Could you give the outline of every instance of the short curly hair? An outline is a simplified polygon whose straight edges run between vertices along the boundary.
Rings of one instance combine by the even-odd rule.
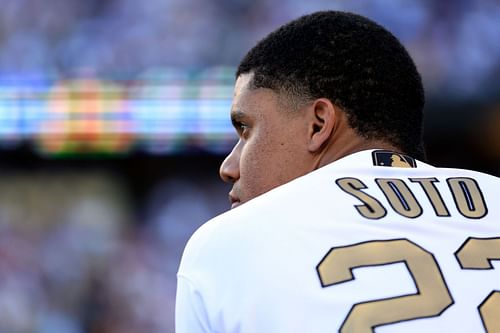
[[[335,11],[322,11],[303,16],[284,25],[268,35],[247,53],[237,69],[236,77],[248,73],[254,73],[251,88],[269,88],[278,93],[286,93],[290,97],[304,101],[320,98],[327,98],[344,110],[348,117],[350,126],[356,130],[358,134],[368,139],[379,139],[391,143],[406,153],[420,159],[425,159],[422,137],[423,133],[423,120],[424,92],[421,78],[414,63],[406,50],[394,35],[376,23],[364,17],[351,13]]]

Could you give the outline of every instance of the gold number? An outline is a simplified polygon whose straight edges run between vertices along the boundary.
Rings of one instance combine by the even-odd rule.
[[[471,237],[466,240],[455,254],[460,265],[464,269],[474,269],[483,270],[492,269],[491,260],[500,259],[500,238],[473,238]],[[479,307],[480,316],[487,332],[492,333],[500,333],[500,317],[499,313],[500,305],[500,291],[494,291],[489,294]]]
[[[373,328],[382,325],[413,319],[439,316],[453,301],[433,255],[408,240],[402,239],[382,241],[373,241],[344,247],[332,248],[318,265],[317,269],[322,286],[326,287],[353,279],[352,269],[361,267],[404,262],[417,286],[417,294],[405,295],[388,299],[376,300],[357,304],[352,307],[340,330],[341,333],[352,332],[373,332]]]
[[[500,308],[500,291],[492,291],[479,307],[479,311],[485,328],[488,333],[500,333],[500,320],[498,312]]]
[[[326,287],[354,279],[352,272],[354,268],[403,262],[405,263],[417,287],[417,293],[355,304],[351,309],[340,329],[341,333],[353,332],[368,333],[378,326],[408,320],[438,316],[453,303],[453,299],[447,287],[438,265],[431,253],[406,239],[394,239],[396,240],[372,241],[343,247],[331,248],[318,265],[317,270],[322,287]],[[500,237],[492,238],[477,238],[469,237],[455,253],[457,259],[462,269],[488,270],[493,268],[491,261],[500,259]],[[485,329],[487,333],[500,333],[500,317],[498,312],[500,308],[500,291],[496,290],[491,292],[478,307],[479,312]]]

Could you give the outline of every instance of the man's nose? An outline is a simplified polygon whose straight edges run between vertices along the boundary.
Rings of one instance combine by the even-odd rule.
[[[225,159],[221,165],[219,172],[221,178],[224,182],[231,183],[235,183],[239,179],[240,175],[239,165],[240,155],[240,151],[239,147],[240,141],[235,146],[231,152]]]

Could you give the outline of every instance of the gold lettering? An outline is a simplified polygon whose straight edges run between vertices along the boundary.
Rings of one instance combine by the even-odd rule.
[[[455,202],[458,211],[465,217],[475,219],[479,219],[483,217],[487,214],[487,209],[485,201],[478,184],[473,178],[448,178],[447,181]]]
[[[376,182],[385,195],[389,202],[392,207],[395,211],[403,216],[410,218],[416,218],[422,214],[422,209],[415,197],[411,191],[405,183],[400,179],[375,179]]]
[[[336,180],[337,185],[345,192],[355,197],[364,203],[360,205],[355,205],[355,207],[360,214],[364,217],[368,219],[379,219],[385,216],[386,212],[385,208],[381,205],[379,201],[373,197],[360,190],[368,187],[358,179],[354,178],[342,178]]]
[[[451,216],[439,192],[434,184],[436,182],[440,182],[435,178],[410,178],[410,182],[419,183],[424,191],[430,202],[437,216]]]

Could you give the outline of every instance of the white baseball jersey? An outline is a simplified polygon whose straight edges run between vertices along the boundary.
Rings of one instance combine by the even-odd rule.
[[[187,244],[178,273],[178,285],[176,311],[176,333],[199,333],[203,332],[236,333],[427,332],[500,332],[500,237],[500,178],[468,170],[436,168],[403,155],[381,150],[369,150],[350,155],[271,191],[211,220],[198,229]]]

